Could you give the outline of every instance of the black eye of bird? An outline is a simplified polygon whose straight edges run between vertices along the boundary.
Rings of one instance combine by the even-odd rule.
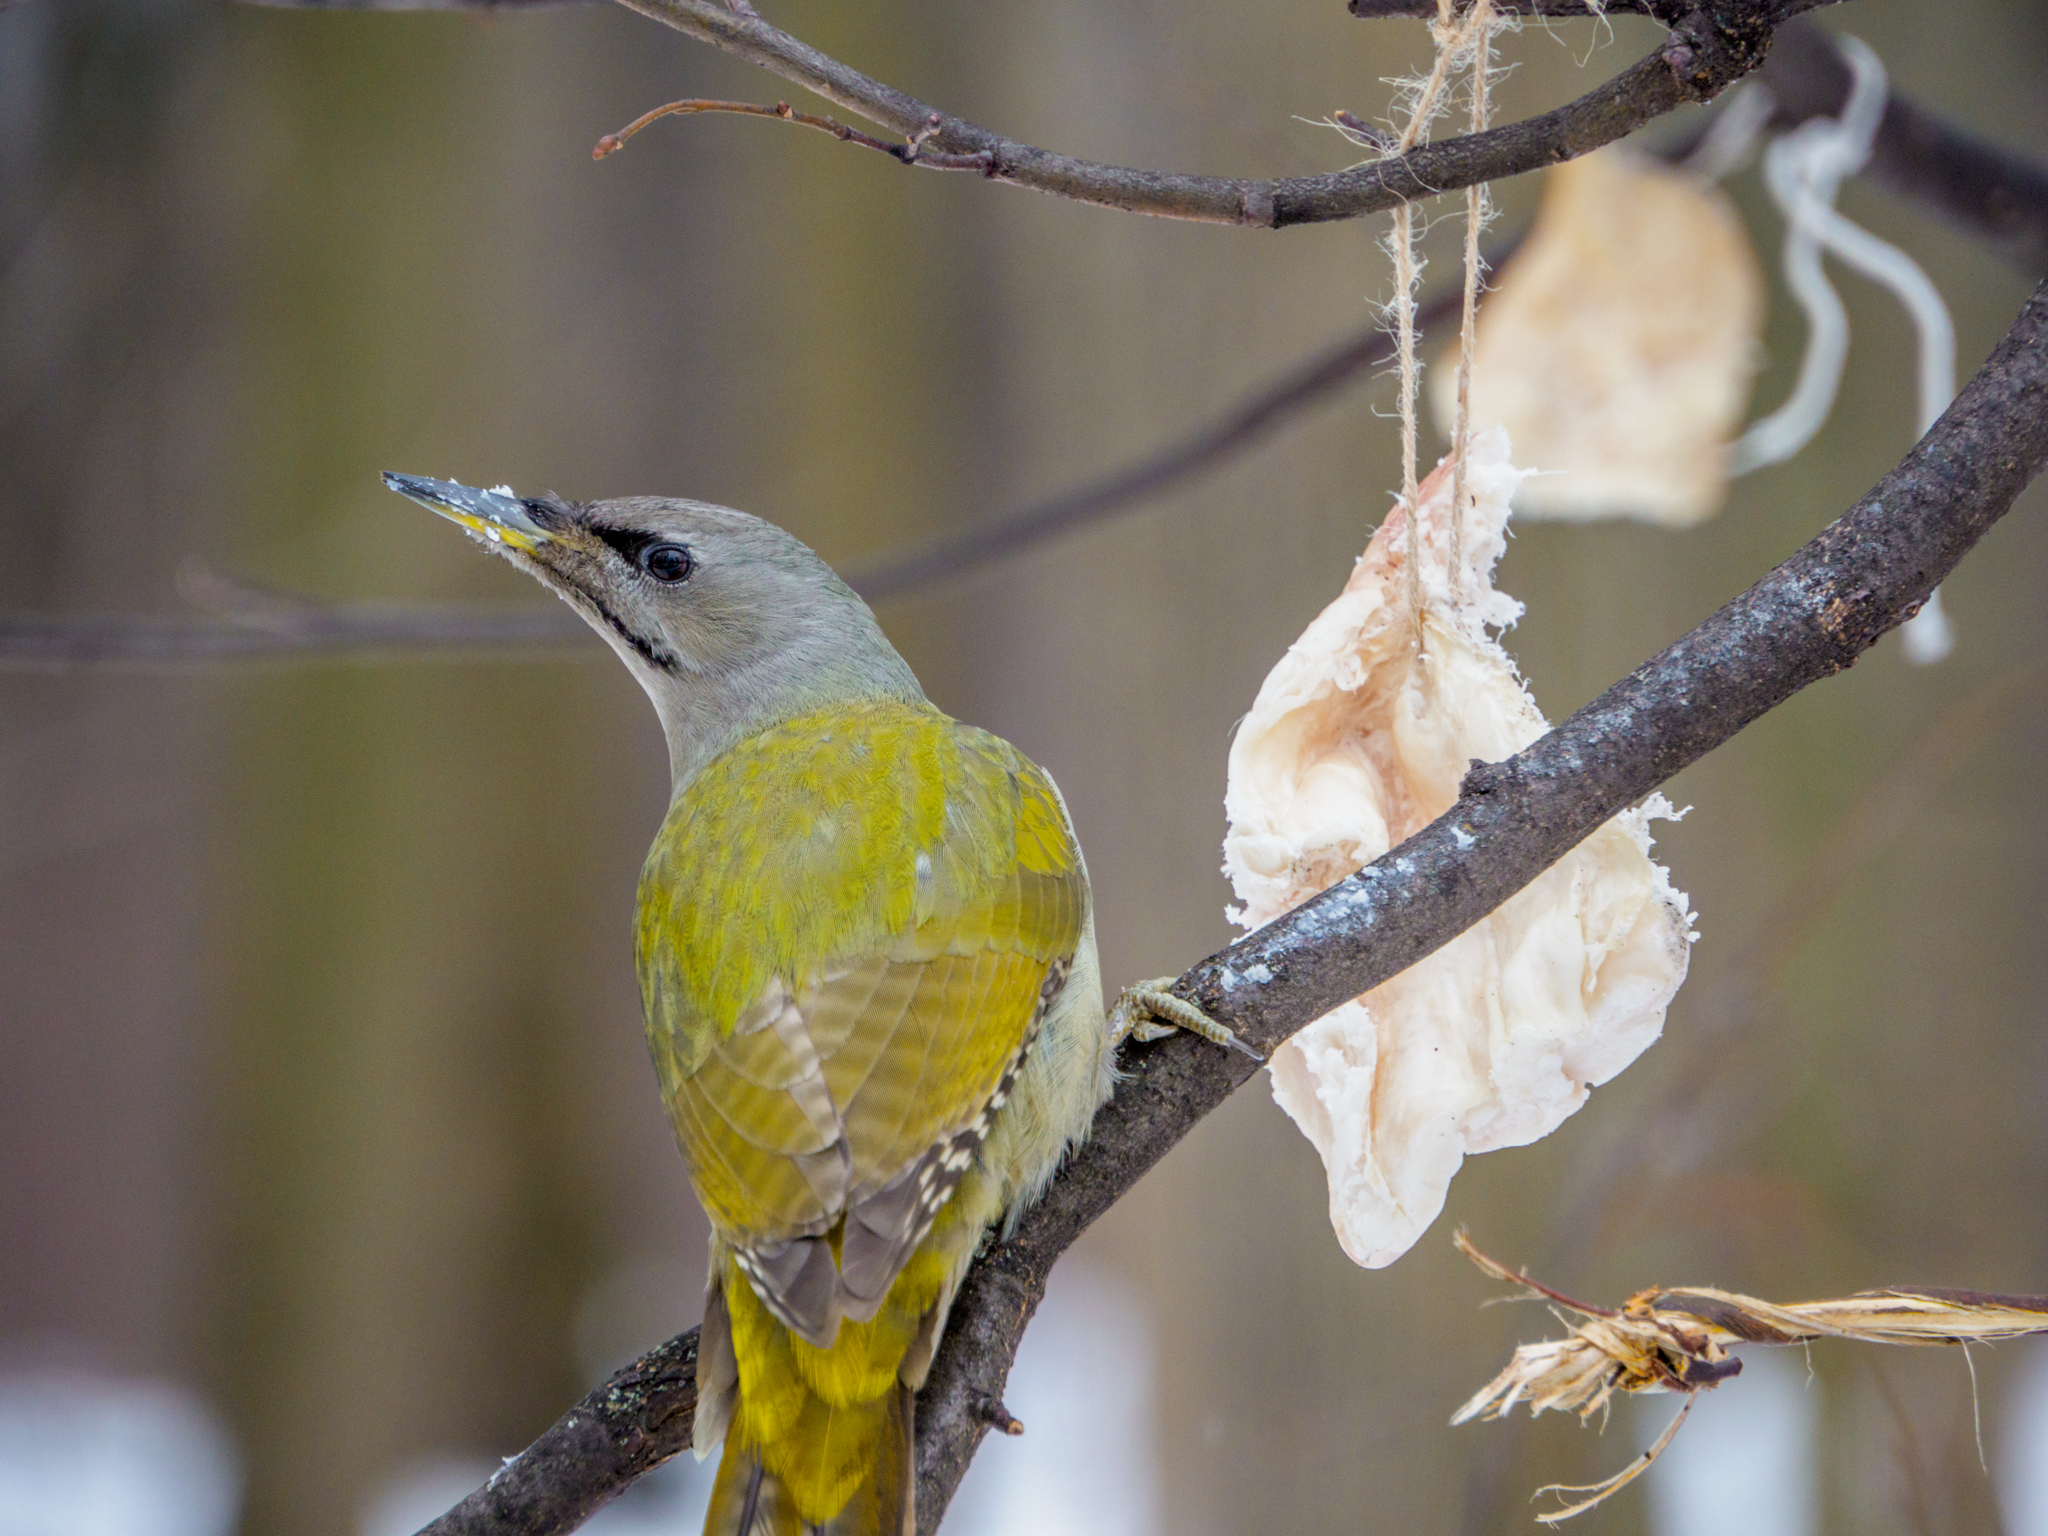
[[[639,562],[643,570],[660,582],[673,584],[685,580],[693,573],[695,563],[688,549],[681,544],[661,542],[649,545],[640,553]]]

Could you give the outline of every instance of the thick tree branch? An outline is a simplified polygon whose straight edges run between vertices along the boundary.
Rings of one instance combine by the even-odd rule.
[[[1186,973],[1174,987],[1265,1053],[1335,1005],[1389,979],[1485,917],[1606,821],[1803,687],[1839,672],[1914,611],[2048,463],[2048,285],[2044,285],[1936,426],[1870,494],[1740,597],[1507,763],[1474,765],[1452,810],[1369,867]],[[1091,1135],[1008,1239],[990,1245],[970,1269],[918,1408],[919,1532],[933,1533],[1000,1401],[1016,1346],[1059,1255],[1254,1069],[1246,1059],[1183,1037],[1128,1051],[1126,1081],[1097,1117]],[[655,1431],[630,1403],[612,1413],[603,1404],[629,1371],[571,1412],[480,1492],[427,1530],[433,1536],[542,1536],[569,1529],[624,1483],[609,1469],[632,1455],[648,1465],[688,1443],[688,1423],[677,1413]]]
[[[492,1533],[573,1531],[638,1477],[672,1457],[689,1443],[697,1398],[696,1373],[698,1330],[693,1327],[627,1366],[573,1407],[527,1452],[507,1463],[491,1480],[425,1529],[434,1536],[488,1536]]]
[[[1613,141],[1682,104],[1710,99],[1762,62],[1774,29],[1787,17],[1829,0],[1701,0],[1684,8],[1663,48],[1567,106],[1502,128],[1424,146],[1403,156],[1320,176],[1256,180],[1171,173],[1086,161],[1028,145],[960,119],[852,69],[754,15],[728,7],[723,0],[619,0],[622,4],[770,71],[926,147],[910,163],[937,169],[961,169],[1062,197],[1146,215],[1269,229],[1353,218],[1413,200],[1519,174],[1579,155]]]

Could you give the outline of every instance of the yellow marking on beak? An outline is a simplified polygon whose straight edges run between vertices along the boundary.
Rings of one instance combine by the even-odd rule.
[[[550,534],[534,521],[524,502],[506,485],[483,491],[457,483],[392,473],[384,475],[387,486],[488,541],[525,553],[550,540]]]
[[[448,507],[436,507],[432,509],[493,543],[501,543],[515,550],[524,552],[532,550],[544,539],[476,514]]]

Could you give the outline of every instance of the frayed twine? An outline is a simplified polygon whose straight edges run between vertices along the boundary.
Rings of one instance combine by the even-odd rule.
[[[1742,1363],[1728,1352],[1737,1344],[1792,1345],[1829,1337],[1893,1345],[1967,1344],[1998,1341],[2048,1331],[2048,1297],[2004,1295],[1938,1288],[1899,1287],[1783,1306],[1714,1288],[1648,1289],[1633,1294],[1618,1311],[1577,1301],[1485,1256],[1460,1229],[1453,1241],[1484,1273],[1548,1299],[1568,1336],[1520,1346],[1507,1367],[1452,1415],[1451,1424],[1502,1418],[1523,1402],[1534,1416],[1548,1410],[1575,1412],[1582,1421],[1608,1413],[1615,1393],[1681,1392],[1688,1401],[1653,1445],[1621,1471],[1600,1483],[1585,1486],[1547,1485],[1534,1495],[1581,1496],[1535,1518],[1551,1526],[1597,1506],[1640,1476],[1673,1441],[1697,1394],[1739,1374]],[[1585,1320],[1571,1323],[1566,1311]]]
[[[1472,129],[1484,129],[1489,113],[1489,78],[1495,66],[1492,43],[1500,24],[1491,0],[1474,0],[1461,19],[1455,16],[1452,0],[1438,0],[1438,16],[1429,29],[1437,53],[1428,75],[1394,80],[1396,116],[1405,112],[1407,121],[1398,137],[1360,132],[1364,126],[1335,117],[1331,121],[1355,143],[1378,145],[1383,158],[1399,157],[1427,141],[1431,122],[1447,107],[1450,77],[1467,66],[1472,70]],[[1390,305],[1397,347],[1402,467],[1401,504],[1408,512],[1407,586],[1414,648],[1422,651],[1424,601],[1418,545],[1418,378],[1414,322],[1421,267],[1415,248],[1415,214],[1410,201],[1396,204],[1384,243],[1393,264],[1395,298]],[[1478,280],[1478,232],[1488,209],[1483,189],[1475,188],[1467,197],[1467,231],[1458,428],[1454,436],[1454,518],[1459,517],[1469,439],[1462,410],[1467,396]],[[1461,542],[1455,521],[1452,542],[1454,561]]]

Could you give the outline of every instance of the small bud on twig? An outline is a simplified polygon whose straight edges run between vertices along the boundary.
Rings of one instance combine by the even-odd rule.
[[[999,1401],[992,1401],[982,1405],[981,1416],[991,1427],[1010,1437],[1021,1437],[1025,1431],[1023,1423],[1010,1414],[1006,1406]]]

